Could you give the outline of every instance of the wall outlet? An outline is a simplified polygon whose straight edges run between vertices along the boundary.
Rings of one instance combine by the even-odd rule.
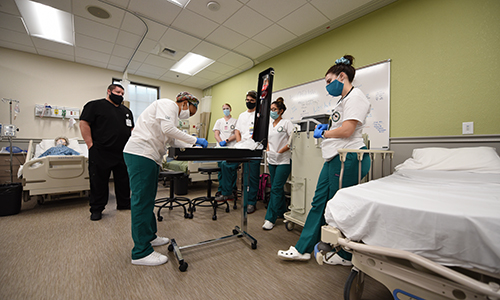
[[[462,127],[462,134],[473,134],[474,132],[474,126],[473,122],[463,122]]]

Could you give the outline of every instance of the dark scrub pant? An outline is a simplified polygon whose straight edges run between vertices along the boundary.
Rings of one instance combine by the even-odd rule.
[[[134,246],[132,250],[132,259],[139,259],[147,256],[154,251],[150,241],[156,239],[157,225],[154,212],[154,208],[158,184],[158,178],[160,169],[154,160],[144,157],[127,153],[124,153],[124,157],[127,167],[130,179],[130,185],[132,193],[131,198],[131,229]]]
[[[244,188],[243,186],[244,192],[244,205],[254,205],[256,204],[259,185],[260,173],[260,160],[251,160],[243,164],[244,172]]]
[[[269,169],[271,180],[271,186],[270,199],[267,210],[266,214],[265,219],[273,223],[274,224],[279,216],[283,216],[283,215],[287,210],[285,195],[284,190],[284,186],[290,174],[291,170],[291,165],[287,164],[273,165],[269,164]]]
[[[237,174],[237,169],[240,163],[235,163],[224,161],[218,162],[218,166],[222,169],[218,174],[218,178],[219,184],[218,191],[223,195],[227,196],[231,195],[236,188]]]
[[[304,226],[299,239],[295,247],[300,254],[313,252],[315,244],[319,242],[321,237],[321,226],[326,224],[324,216],[324,212],[326,207],[326,203],[335,195],[339,188],[339,180],[341,165],[339,154],[331,160],[325,163],[320,173],[312,203]],[[342,187],[348,187],[358,183],[358,163],[357,154],[353,153],[348,153],[344,165],[344,174]],[[371,164],[368,154],[364,154],[362,162],[362,178],[368,173]],[[343,259],[351,260],[352,255],[342,250],[338,253]],[[364,146],[362,149],[366,149]]]
[[[116,201],[118,209],[125,209],[130,207],[130,189],[127,169],[122,152],[110,152],[93,146],[89,150],[89,167],[90,189],[90,197],[89,201],[91,213],[103,211],[108,202],[109,194],[109,179],[112,171],[115,189]]]

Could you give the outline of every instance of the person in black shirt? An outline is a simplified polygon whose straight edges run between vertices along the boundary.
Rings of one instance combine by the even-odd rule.
[[[89,150],[90,203],[91,220],[96,221],[102,219],[102,213],[108,201],[109,192],[109,188],[108,184],[111,172],[113,170],[117,209],[130,209],[130,191],[129,178],[123,156],[123,149],[128,140],[131,135],[131,131],[134,127],[134,121],[132,113],[126,106],[122,105],[124,89],[121,85],[115,84],[111,84],[107,90],[107,98],[89,101],[84,107],[80,117],[80,128],[82,136]]]

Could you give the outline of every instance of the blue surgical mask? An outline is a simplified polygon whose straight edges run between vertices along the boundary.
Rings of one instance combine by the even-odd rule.
[[[326,87],[327,92],[332,96],[336,97],[341,95],[343,90],[344,84],[336,79],[329,84]]]
[[[276,111],[271,111],[270,113],[270,117],[275,120],[279,117],[279,113]]]
[[[229,116],[230,114],[230,109],[223,109],[223,112],[225,116]]]

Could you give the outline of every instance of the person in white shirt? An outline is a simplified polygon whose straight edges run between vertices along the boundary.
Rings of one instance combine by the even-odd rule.
[[[237,142],[245,141],[251,139],[253,134],[257,99],[257,91],[249,91],[246,96],[246,102],[247,110],[239,115],[235,129],[235,133]],[[248,162],[244,163],[244,186],[249,186],[248,190],[244,188],[244,200],[247,205],[247,213],[250,214],[256,210],[256,202],[260,172],[260,161],[256,160],[251,160]],[[238,167],[237,163],[230,164],[226,163],[222,165],[221,170],[224,174],[232,172]],[[221,196],[215,198],[218,201],[223,201],[231,198],[233,196],[223,192]],[[222,189],[227,189],[225,184]]]
[[[178,129],[179,119],[187,119],[196,113],[199,102],[197,98],[187,92],[180,92],[176,98],[176,102],[169,99],[159,99],[148,106],[138,118],[131,136],[124,148],[123,153],[130,180],[131,194],[131,228],[134,245],[132,252],[132,264],[153,266],[162,264],[168,261],[167,256],[154,251],[152,247],[167,244],[170,239],[156,236],[157,226],[154,210],[160,167],[168,145],[176,145],[178,139],[184,147],[186,143],[207,148],[208,142],[204,139],[194,137]]]
[[[370,103],[363,92],[352,85],[355,75],[355,70],[353,66],[354,57],[346,55],[336,61],[336,63],[325,74],[327,92],[334,97],[341,96],[333,110],[328,124],[318,124],[314,132],[314,138],[323,139],[321,143],[322,155],[325,161],[319,176],[315,192],[307,218],[299,239],[295,246],[291,246],[288,250],[278,250],[278,257],[285,260],[309,260],[316,244],[320,241],[321,233],[321,226],[325,224],[324,212],[327,203],[335,194],[339,188],[339,177],[341,164],[337,150],[341,148],[358,149],[366,149],[362,136],[362,131],[371,108]],[[349,153],[344,164],[343,187],[351,186],[358,183],[358,163],[357,154]],[[352,254],[342,250],[332,256],[325,262],[329,264],[352,265],[351,260]],[[362,161],[361,179],[369,172],[371,162],[368,154],[364,154]]]
[[[222,107],[224,117],[217,120],[213,128],[214,136],[217,142],[220,147],[231,147],[236,144],[235,127],[237,120],[232,117],[231,113],[232,109],[230,103],[225,103]],[[224,195],[228,196],[226,200],[229,199],[234,198],[233,191],[236,191],[237,168],[239,164],[223,161],[217,163],[221,170],[218,174],[218,179],[219,183],[217,196]],[[235,165],[235,168],[231,167],[222,167],[224,164]]]
[[[291,172],[291,152],[288,143],[290,137],[293,131],[293,123],[288,119],[283,119],[282,116],[286,109],[283,98],[280,97],[270,105],[270,116],[272,120],[269,125],[267,152],[267,160],[269,168],[271,183],[270,201],[268,205],[264,225],[261,227],[266,230],[270,230],[273,228],[277,218],[282,216],[287,210],[286,201],[284,191],[284,186]]]

